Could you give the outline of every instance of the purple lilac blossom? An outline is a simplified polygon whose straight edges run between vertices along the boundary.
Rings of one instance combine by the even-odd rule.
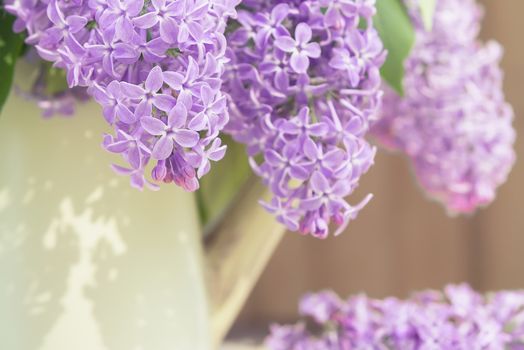
[[[425,31],[417,9],[418,0],[406,1],[416,28],[416,44],[405,65],[406,74],[404,79],[405,97],[400,97],[393,91],[386,89],[380,121],[372,128],[372,132],[381,143],[391,149],[401,151],[409,157],[419,182],[428,194],[441,202],[453,213],[467,213],[490,203],[494,198],[497,187],[505,182],[515,160],[513,146],[515,135],[512,125],[513,109],[505,102],[502,86],[503,75],[499,65],[502,54],[501,46],[494,42],[483,44],[477,40],[483,9],[473,0],[439,0],[437,4],[432,32]]]
[[[28,31],[27,43],[35,46],[40,56],[67,72],[67,82],[71,88],[84,87],[103,108],[103,116],[114,129],[114,134],[104,136],[103,146],[109,151],[120,154],[129,166],[113,166],[118,173],[131,176],[131,185],[141,189],[146,185],[156,190],[159,182],[173,182],[191,192],[199,187],[198,179],[210,170],[210,161],[219,161],[226,151],[218,136],[228,121],[226,98],[221,92],[222,76],[227,59],[224,33],[228,17],[236,16],[235,7],[240,0],[5,0],[5,9],[18,17],[13,27],[17,31]],[[150,171],[152,180],[145,174]]]
[[[360,178],[373,164],[375,149],[364,139],[370,124],[378,110],[382,93],[379,70],[385,59],[385,52],[372,20],[376,9],[374,0],[340,0],[270,1],[244,0],[232,31],[227,35],[229,64],[224,77],[224,90],[228,93],[230,118],[226,131],[237,141],[246,144],[252,167],[272,192],[272,198],[260,203],[289,229],[320,238],[328,237],[330,222],[338,226],[335,235],[343,231],[347,224],[370,199],[370,195],[354,206],[347,203],[345,199],[357,186]]]
[[[362,349],[417,350],[464,350],[479,349],[502,350],[524,350],[524,291],[505,291],[483,295],[475,292],[467,285],[448,285],[443,292],[433,291],[419,292],[406,301],[391,297],[382,300],[372,299],[364,295],[353,296],[346,300],[339,299],[334,293],[327,291],[304,296],[300,304],[300,314],[309,321],[293,325],[272,325],[266,344],[270,350],[339,350]]]

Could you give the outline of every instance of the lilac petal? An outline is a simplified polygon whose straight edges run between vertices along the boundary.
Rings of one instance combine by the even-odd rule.
[[[109,96],[107,92],[104,89],[97,85],[94,85],[93,89],[92,90],[92,95],[96,102],[105,107],[113,105],[114,99]]]
[[[162,70],[159,66],[155,66],[150,72],[145,82],[145,89],[148,91],[152,92],[156,92],[160,90],[164,83]]]
[[[196,131],[184,129],[180,129],[182,130],[176,130],[174,133],[174,138],[177,143],[181,146],[184,147],[189,147],[187,148],[193,147],[197,144],[200,138],[198,133]]]
[[[143,190],[145,184],[148,183],[150,186],[149,182],[146,182],[145,178],[143,174],[138,172],[133,172],[130,177],[131,182],[131,186],[139,190]]]
[[[145,94],[145,90],[141,87],[137,85],[122,81],[120,84],[121,90],[123,94],[127,97],[132,99],[136,99],[144,97]]]
[[[290,175],[294,178],[303,181],[309,178],[309,173],[304,167],[296,165],[290,167]]]
[[[310,134],[314,136],[322,136],[326,135],[329,130],[329,128],[327,125],[327,124],[320,122],[322,123],[317,123],[310,125],[308,129]]]
[[[198,178],[201,178],[209,172],[211,167],[208,159],[204,159],[200,166],[198,167],[197,174]]]
[[[217,114],[219,114],[226,110],[227,106],[227,101],[225,96],[221,96],[216,100],[209,106],[208,105],[208,109]]]
[[[66,21],[68,25],[70,33],[72,34],[76,33],[85,28],[86,24],[87,24],[87,20],[85,17],[74,15],[67,17]]]
[[[107,28],[112,26],[116,21],[118,17],[118,15],[117,14],[110,11],[104,11],[101,15],[98,20],[99,24],[102,28]]]
[[[319,58],[321,55],[321,49],[319,44],[317,43],[310,43],[306,45],[306,46],[303,50],[309,57],[314,58]]]
[[[163,72],[163,79],[167,85],[173,89],[178,91],[182,89],[182,85],[184,81],[184,76],[181,74],[177,72],[169,71],[165,71],[167,72]]]
[[[176,102],[175,98],[169,95],[165,94],[158,94],[153,97],[153,102],[152,102],[154,106],[158,108],[160,110],[166,112],[168,112],[175,106]]]
[[[205,75],[213,75],[217,70],[218,65],[216,57],[212,54],[208,52],[206,55],[206,59],[205,62],[204,67],[202,70],[202,74]]]
[[[152,156],[154,159],[161,160],[167,159],[171,154],[173,152],[174,144],[173,140],[170,136],[164,135],[156,142],[154,147],[153,149]]]
[[[335,8],[335,6],[330,6],[326,13],[324,17],[324,23],[328,26],[335,26],[342,21],[343,21],[343,19],[338,9]]]
[[[133,19],[133,23],[139,28],[143,29],[147,29],[151,28],[157,24],[158,22],[158,17],[157,13],[154,12],[150,12],[138,17],[137,17]]]
[[[264,155],[266,162],[273,166],[279,166],[283,163],[285,162],[285,161],[282,156],[275,151],[273,150],[267,150]]]
[[[53,24],[59,25],[65,22],[65,20],[63,14],[60,9],[58,5],[58,1],[52,1],[47,7],[47,15]]]
[[[129,63],[134,63],[139,57],[140,53],[134,48],[130,45],[122,43],[120,43],[115,45],[114,56],[117,60],[127,60],[132,61]]]
[[[288,53],[293,52],[296,48],[296,43],[294,39],[288,36],[281,36],[277,37],[274,43],[276,47],[283,51],[288,52]]]
[[[215,149],[211,152],[209,152],[208,157],[210,159],[214,161],[220,161],[224,157],[227,150],[227,145],[222,145],[222,146]],[[219,141],[218,144],[220,144],[220,139],[215,139]],[[214,141],[213,145],[213,147],[215,143]]]
[[[114,164],[112,164],[111,167],[117,174],[122,175],[131,175],[134,171],[135,170],[127,168]]]
[[[137,117],[130,111],[128,107],[121,104],[120,104],[116,106],[116,113],[118,117],[118,119],[124,123],[129,124],[135,123],[137,121]]]
[[[365,46],[365,40],[363,36],[357,31],[350,31],[348,34],[349,39],[347,40],[348,44],[353,52],[360,52]]]
[[[188,25],[183,22],[178,26],[178,29],[177,42],[185,42],[189,40],[189,36],[190,36]]]
[[[112,143],[109,144],[104,147],[107,151],[114,153],[122,153],[126,151],[129,147],[129,140],[121,140],[123,141],[119,141]]]
[[[316,170],[311,177],[310,183],[310,187],[317,193],[321,194],[326,193],[329,189],[330,188],[329,183],[325,176],[321,173],[317,171]]]
[[[309,59],[306,53],[304,52],[297,52],[293,53],[290,60],[290,64],[292,68],[295,72],[300,74],[302,73],[306,73],[308,68],[309,68]]]
[[[160,9],[164,9],[166,2],[166,0],[152,0],[152,3],[155,9],[160,10]]]
[[[146,116],[151,116],[152,114],[152,105],[149,101],[144,99],[145,100],[142,100],[136,108],[135,111],[135,115],[139,118]]]
[[[259,64],[258,68],[261,74],[262,73],[264,75],[273,73],[277,71],[278,66],[275,62],[271,61],[267,62],[263,62]]]
[[[117,75],[115,71],[114,65],[114,61],[112,55],[109,55],[105,54],[102,59],[102,65],[104,69],[105,72],[111,76],[115,77]]]
[[[109,95],[113,97],[120,97],[122,93],[121,83],[119,81],[113,80],[107,87],[106,89]]]
[[[103,108],[103,115],[106,120],[109,124],[113,124],[115,122],[116,116],[116,106],[112,105],[114,106],[108,106]]]
[[[125,6],[124,4],[127,13],[130,17],[134,17],[138,15],[142,9],[144,5],[144,0],[128,0],[124,2]]]
[[[344,162],[344,152],[339,149],[333,149],[325,154],[323,158],[323,163],[327,166],[335,170],[337,166],[338,166]]]
[[[188,112],[186,108],[183,103],[177,103],[171,110],[168,115],[168,123],[169,127],[174,128],[181,128],[185,126],[187,120]]]
[[[281,216],[277,217],[277,220],[286,226],[288,230],[294,231],[298,231],[299,229],[299,225],[297,220],[289,217],[290,216],[279,215]]]
[[[142,128],[150,134],[153,135],[158,136],[164,134],[167,127],[161,120],[148,116],[144,117],[143,116],[140,120]]]
[[[275,74],[274,81],[275,87],[281,91],[283,92],[287,92],[289,88],[290,84],[289,83],[289,77],[287,73],[285,71],[281,70]]]
[[[132,168],[136,169],[140,169],[142,166],[142,158],[140,153],[140,149],[137,147],[130,147],[127,154],[127,159]]]
[[[285,121],[280,125],[279,129],[285,134],[296,135],[300,133],[301,132],[301,128],[294,122],[290,121]]]
[[[179,95],[177,101],[177,103],[180,102],[185,106],[188,111],[192,109],[193,105],[193,101],[192,94],[188,91],[182,91]]]
[[[187,27],[189,33],[194,40],[198,42],[199,41],[203,40],[203,39],[205,35],[201,25],[196,22],[190,22]]]
[[[345,181],[339,181],[333,186],[332,191],[332,193],[342,198],[346,196],[350,193],[351,189],[351,186],[349,182]]]
[[[200,95],[204,106],[208,106],[209,105],[213,102],[214,98],[214,93],[212,89],[206,84],[202,86],[200,90]]]
[[[305,23],[299,23],[296,28],[295,33],[295,38],[298,45],[305,44],[309,42],[311,40],[312,36],[312,31],[309,25]]]
[[[130,42],[135,34],[134,27],[131,21],[127,18],[123,16],[119,16],[116,22],[115,32],[122,41],[126,42]]]
[[[188,125],[189,128],[196,131],[200,131],[205,129],[208,123],[208,119],[205,113],[201,112],[200,112],[192,119]]]
[[[197,78],[198,78],[199,73],[199,69],[198,64],[192,56],[189,56],[188,61],[188,65],[186,75],[187,81],[193,81]]]
[[[311,160],[317,160],[321,156],[319,148],[317,146],[314,141],[309,138],[306,138],[303,144],[303,150],[305,155]]]
[[[168,18],[162,21],[160,21],[160,38],[165,42],[169,44],[173,44],[177,42],[177,35],[178,27],[176,23],[173,19]]]
[[[271,18],[274,24],[280,23],[288,16],[289,12],[290,9],[288,4],[282,3],[274,7],[274,8],[271,13]]]
[[[301,208],[307,210],[311,211],[318,210],[322,205],[322,199],[319,195],[314,197],[306,198],[301,200],[300,205]]]

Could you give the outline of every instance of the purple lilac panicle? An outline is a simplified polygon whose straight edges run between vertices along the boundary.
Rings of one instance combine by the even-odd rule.
[[[236,16],[235,7],[240,0],[30,0],[5,0],[5,9],[18,17],[13,29],[28,32],[27,43],[35,46],[41,57],[66,70],[69,87],[86,87],[88,91],[103,108],[104,117],[114,129],[114,134],[105,136],[103,144],[108,151],[120,154],[130,166],[113,166],[118,173],[129,175],[133,186],[141,188],[145,185],[157,189],[157,182],[173,182],[192,192],[199,187],[198,179],[210,170],[209,160],[218,161],[224,154],[225,146],[221,146],[218,135],[228,121],[225,97],[221,92],[221,77],[227,60],[225,56],[226,44],[224,33],[228,16]],[[155,183],[148,180],[146,174],[149,163],[153,169],[151,176]]]
[[[382,42],[373,26],[372,17],[376,11],[374,0],[343,0],[267,1],[245,0],[232,30],[228,35],[228,56],[231,62],[226,70],[224,87],[229,96],[230,122],[225,130],[238,141],[246,144],[252,167],[269,187],[273,196],[268,202],[262,202],[263,206],[291,230],[321,238],[327,237],[330,222],[339,226],[335,234],[342,232],[348,223],[369,200],[370,195],[354,207],[344,200],[357,187],[359,179],[373,163],[375,149],[364,138],[379,106],[382,93],[379,70],[385,58]]]
[[[417,40],[413,51],[405,64],[406,72],[404,80],[405,96],[400,97],[390,90],[386,89],[380,121],[374,127],[372,131],[379,141],[389,148],[403,152],[411,159],[417,177],[423,188],[434,198],[444,203],[450,212],[473,212],[477,207],[489,204],[495,197],[496,188],[505,181],[516,157],[513,150],[515,135],[512,127],[513,111],[505,101],[502,89],[502,74],[499,64],[502,53],[501,47],[495,42],[484,44],[477,41],[482,10],[474,0],[438,0],[432,32],[425,31],[417,10],[418,0],[406,1],[416,26]]]
[[[294,325],[273,325],[266,342],[270,350],[321,350],[379,349],[404,350],[462,350],[481,349],[504,350],[524,350],[524,291],[504,291],[484,296],[475,292],[467,285],[448,285],[443,292],[429,291],[417,293],[407,300],[401,300],[394,298],[379,300],[369,298],[364,295],[353,296],[346,300],[341,300],[332,292],[305,295],[300,304],[300,314],[311,320],[320,331],[313,332],[308,330],[305,323]]]

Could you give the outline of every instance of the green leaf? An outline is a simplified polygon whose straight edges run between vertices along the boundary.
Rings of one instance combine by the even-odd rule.
[[[14,22],[14,17],[6,13],[4,10],[0,9],[0,91],[0,112],[10,92],[12,83],[13,82],[14,68],[17,60],[23,47],[24,39],[24,34],[17,34],[12,31],[12,26]]]
[[[434,13],[435,11],[437,0],[419,0],[419,4],[422,18],[424,26],[427,32],[432,30]]]
[[[388,84],[402,96],[404,92],[403,87],[404,67],[404,63],[412,49],[415,39],[415,33],[411,22],[405,8],[400,0],[377,0],[377,13],[374,19],[374,24],[379,33],[384,45],[388,52],[388,56],[381,70],[381,75]]]
[[[200,180],[200,188],[196,194],[202,225],[207,228],[207,232],[222,216],[234,199],[237,194],[248,179],[251,173],[246,152],[245,147],[226,136],[222,136],[223,141],[228,147],[225,158],[220,161],[212,164],[211,171]]]

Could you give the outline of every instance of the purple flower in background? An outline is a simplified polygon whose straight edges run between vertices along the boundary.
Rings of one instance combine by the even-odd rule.
[[[117,173],[130,176],[132,186],[139,188],[145,187],[158,188],[153,182],[174,183],[191,192],[199,187],[197,176],[202,176],[209,171],[210,160],[216,161],[223,157],[225,149],[220,146],[218,135],[229,119],[225,98],[221,91],[222,75],[228,60],[224,53],[226,49],[225,29],[229,17],[236,17],[235,7],[240,0],[152,0],[69,1],[65,0],[39,0],[27,1],[5,0],[6,10],[18,17],[15,26],[16,31],[28,30],[27,43],[35,46],[40,56],[66,71],[67,81],[74,90],[86,90],[103,108],[104,117],[114,130],[114,135],[105,135],[103,145],[108,151],[119,154],[129,166],[113,166]],[[70,113],[69,95],[60,96],[60,106],[41,98],[40,103],[49,115],[56,110]],[[151,181],[145,171],[152,168]]]
[[[385,59],[385,52],[372,24],[372,16],[375,12],[374,1],[347,1],[329,2],[314,0],[281,2],[282,1],[245,1],[238,15],[237,29],[228,34],[229,43],[226,55],[230,61],[224,76],[224,88],[229,100],[230,121],[225,130],[238,141],[246,144],[252,167],[270,189],[274,196],[262,205],[289,229],[320,238],[327,238],[331,224],[336,224],[335,235],[339,234],[372,197],[368,196],[357,205],[351,205],[344,200],[358,185],[358,180],[372,166],[375,150],[365,139],[370,120],[374,119],[379,107],[381,96],[379,70]],[[347,56],[340,62],[341,51]]]
[[[505,101],[502,86],[502,74],[499,64],[502,52],[500,46],[493,42],[482,44],[477,39],[482,11],[474,0],[440,0],[437,5],[432,32],[428,32],[423,28],[416,1],[406,1],[416,25],[417,42],[406,64],[406,74],[404,79],[405,97],[399,97],[392,91],[386,90],[380,121],[373,127],[373,133],[381,143],[390,148],[407,154],[414,168],[418,180],[429,195],[443,203],[450,212],[472,212],[480,206],[488,205],[494,198],[497,187],[505,182],[515,160],[514,147],[515,133],[512,127],[513,111]]]
[[[302,316],[312,320],[314,324],[313,331],[309,330],[303,322],[293,325],[272,325],[265,344],[272,350],[315,350],[326,349],[341,350],[364,349],[419,350],[445,350],[496,349],[521,350],[524,346],[522,335],[524,315],[524,291],[506,291],[488,294],[484,296],[475,292],[467,285],[448,285],[444,292],[428,291],[417,293],[407,300],[388,298],[381,300],[371,299],[363,295],[352,296],[346,300],[341,300],[332,292],[327,291],[304,296],[301,301],[299,311]]]

